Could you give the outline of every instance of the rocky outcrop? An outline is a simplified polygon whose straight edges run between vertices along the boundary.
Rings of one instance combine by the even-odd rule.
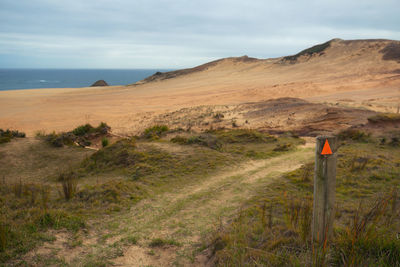
[[[106,81],[102,80],[99,80],[97,81],[90,86],[92,87],[105,86],[109,86]]]

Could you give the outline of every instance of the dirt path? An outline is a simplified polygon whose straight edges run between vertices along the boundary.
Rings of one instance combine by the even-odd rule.
[[[251,198],[258,187],[267,185],[284,173],[296,169],[306,162],[311,160],[313,155],[313,144],[308,144],[295,151],[270,159],[247,162],[238,166],[233,170],[207,178],[194,185],[159,195],[155,198],[146,200],[133,207],[129,213],[118,218],[114,222],[117,226],[109,240],[115,241],[125,238],[134,236],[139,239],[138,244],[129,247],[124,251],[124,255],[113,260],[115,266],[176,266],[187,265],[201,266],[206,265],[207,258],[203,255],[196,255],[195,251],[201,246],[202,239],[209,233],[218,229],[220,225],[225,223],[232,217],[243,202]],[[179,246],[172,245],[161,247],[149,247],[150,241],[156,238],[173,241],[180,244]],[[105,249],[98,246],[98,250]]]

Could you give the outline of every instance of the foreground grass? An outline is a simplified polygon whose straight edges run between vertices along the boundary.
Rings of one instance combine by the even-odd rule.
[[[33,259],[22,256],[44,242],[53,242],[56,238],[48,230],[53,229],[58,230],[62,229],[74,235],[87,231],[89,218],[93,222],[108,214],[114,214],[127,210],[140,200],[193,183],[210,175],[223,167],[232,166],[240,162],[253,158],[270,158],[294,149],[297,145],[303,143],[301,139],[292,137],[274,138],[268,135],[252,131],[243,132],[235,130],[229,131],[220,131],[206,134],[220,143],[219,150],[198,143],[188,144],[176,144],[160,137],[154,138],[155,130],[151,138],[125,139],[82,157],[81,148],[56,148],[46,145],[43,140],[35,141],[34,146],[41,149],[27,149],[32,153],[22,153],[21,157],[30,157],[17,160],[27,161],[24,168],[26,173],[40,171],[40,167],[28,167],[43,154],[54,154],[59,161],[41,159],[47,167],[56,169],[61,166],[65,167],[44,182],[13,179],[6,177],[1,189],[0,257],[0,261],[11,265],[28,264]],[[121,247],[130,242],[123,242],[109,252],[107,259],[120,255]],[[77,150],[81,162],[60,155]],[[53,257],[34,259],[35,263],[46,263]],[[3,168],[14,169],[5,156]],[[189,133],[191,139],[199,135]],[[70,163],[74,170],[66,168]]]
[[[337,203],[334,234],[332,240],[322,255],[317,255],[311,244],[311,230],[314,163],[307,164],[295,171],[289,173],[267,188],[260,188],[259,195],[249,202],[237,216],[236,220],[227,227],[215,234],[212,243],[215,264],[219,266],[301,266],[318,265],[341,266],[400,266],[400,244],[396,235],[400,230],[398,189],[400,189],[400,147],[386,144],[369,136],[368,140],[361,138],[357,141],[344,141],[338,151],[337,182]]]

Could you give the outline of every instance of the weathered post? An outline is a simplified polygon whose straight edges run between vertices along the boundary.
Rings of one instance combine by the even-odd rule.
[[[334,209],[335,205],[336,167],[337,158],[336,154],[337,146],[337,138],[333,136],[318,136],[316,139],[316,156],[315,163],[314,186],[313,214],[312,229],[312,233],[313,245],[315,249],[321,248],[325,249],[330,235],[331,235],[335,213]]]

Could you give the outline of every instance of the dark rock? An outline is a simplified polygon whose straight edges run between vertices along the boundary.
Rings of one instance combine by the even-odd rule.
[[[106,81],[102,80],[100,80],[96,81],[93,85],[92,83],[91,87],[104,86],[109,86]]]

